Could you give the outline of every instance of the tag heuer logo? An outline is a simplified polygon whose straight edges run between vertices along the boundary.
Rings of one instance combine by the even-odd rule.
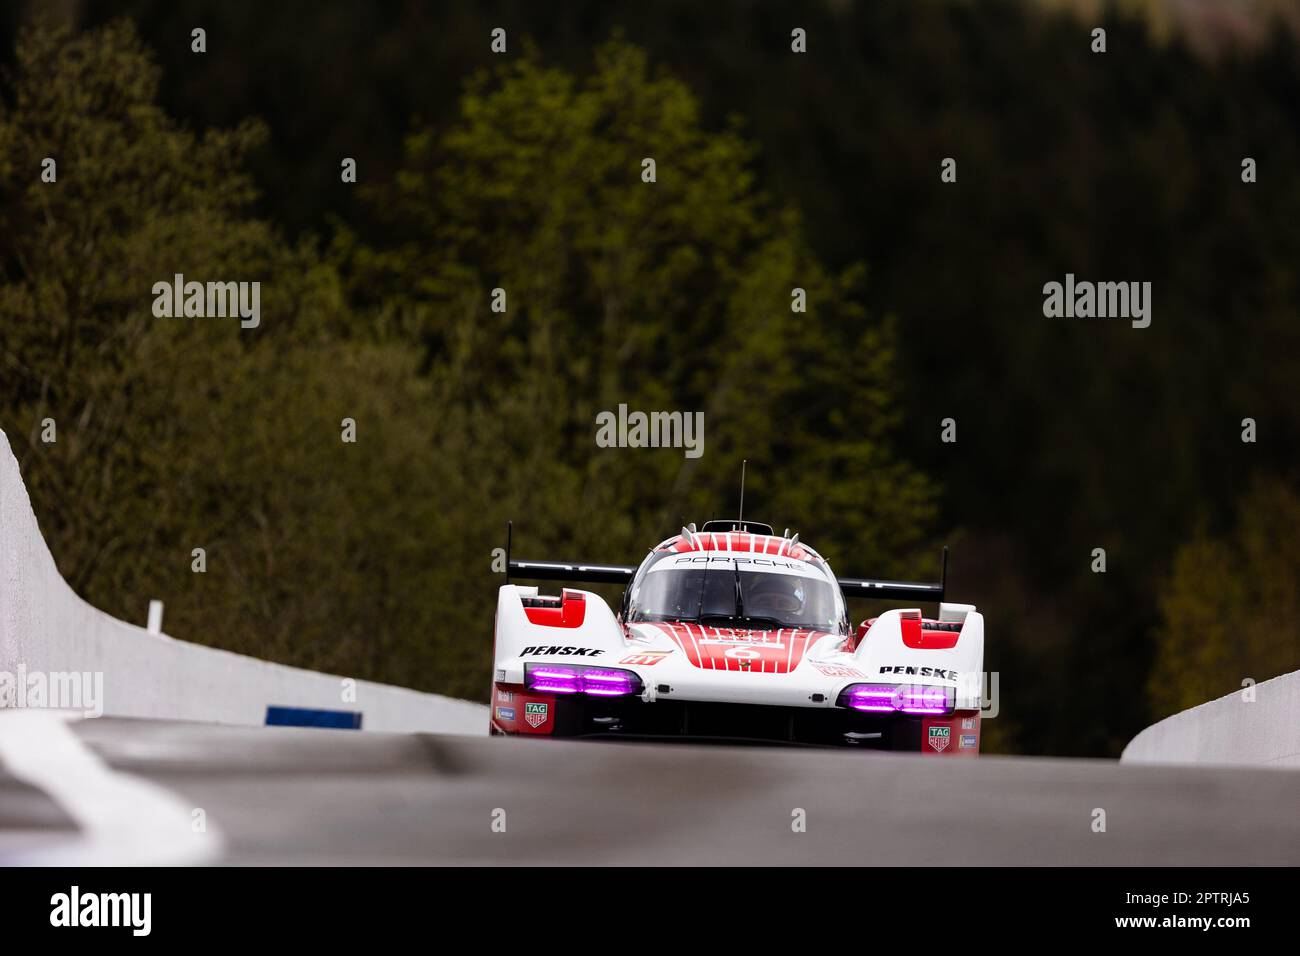
[[[525,719],[528,724],[534,728],[537,728],[547,720],[548,712],[548,704],[544,703],[527,703],[525,706]]]
[[[949,745],[951,734],[951,728],[944,726],[929,727],[928,736],[929,745],[936,751],[943,751]]]

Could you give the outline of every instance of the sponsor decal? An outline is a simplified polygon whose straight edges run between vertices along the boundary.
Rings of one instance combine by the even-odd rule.
[[[731,646],[724,652],[726,657],[737,661],[739,667],[744,671],[749,671],[752,666],[754,659],[762,658],[762,654],[750,647],[744,646]]]
[[[725,638],[710,638],[698,640],[697,643],[702,646],[717,645],[724,645],[729,646],[736,645],[751,646],[755,645],[780,649],[786,646],[779,638],[772,638],[762,635],[736,634]]]
[[[948,680],[956,680],[958,672],[954,670],[948,670],[940,668],[896,665],[897,666],[883,666],[879,669],[882,674],[889,673],[912,676],[936,677]]]
[[[946,749],[950,742],[951,734],[951,728],[944,726],[931,726],[928,732],[928,740],[929,746],[937,752],[941,752]]]
[[[692,666],[710,670],[740,670],[742,659],[750,660],[753,671],[780,674],[788,673],[798,666],[809,645],[823,636],[824,632],[800,629],[782,629],[779,639],[774,631],[748,634],[727,629],[680,623],[660,623],[653,626],[662,634],[666,634],[678,645]],[[756,653],[728,654],[728,648]]]
[[[971,730],[975,729],[975,725],[976,719],[973,717],[967,717],[962,719],[961,725],[961,729],[966,730]]]
[[[515,709],[512,707],[496,707],[496,715],[498,719],[511,721],[515,720]]]
[[[646,666],[650,666],[657,663],[672,653],[671,651],[649,651],[631,654],[621,660],[619,663]]]
[[[531,727],[537,728],[547,721],[549,708],[548,704],[544,703],[525,703],[525,720]]]
[[[497,701],[501,703],[513,703],[514,699],[514,692],[510,691],[498,690],[496,692]]]
[[[960,738],[960,748],[967,749],[975,748],[977,745],[977,736],[973,734],[963,734]]]
[[[678,557],[671,563],[675,566],[682,565],[698,566],[703,565],[716,565],[724,570],[733,568],[737,564],[744,570],[775,569],[787,570],[804,577],[821,577],[812,571],[807,563],[792,560],[757,557],[750,557],[743,554],[728,553],[723,555],[696,552]],[[664,561],[659,567],[664,567],[669,563]]]
[[[496,680],[500,681],[504,681],[506,677],[506,671],[503,669],[497,669],[496,674]]]
[[[837,664],[818,664],[814,663],[814,667],[823,675],[829,677],[866,677],[858,670],[850,666]]]
[[[544,646],[527,646],[521,652],[521,656],[581,656],[592,657],[599,656],[605,652],[599,649],[571,646]]]

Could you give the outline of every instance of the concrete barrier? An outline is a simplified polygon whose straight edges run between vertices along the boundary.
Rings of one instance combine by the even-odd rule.
[[[1258,765],[1282,767],[1300,767],[1300,670],[1255,685],[1253,700],[1245,700],[1241,690],[1177,714],[1144,729],[1124,749],[1120,761],[1127,763]]]
[[[41,533],[7,436],[0,430],[0,698],[15,706],[18,693],[29,703],[26,681],[52,681],[51,675],[102,674],[102,709],[105,714],[247,725],[266,723],[268,707],[360,712],[364,730],[485,734],[489,716],[485,705],[363,681],[354,682],[355,700],[344,700],[344,678],[276,664],[171,638],[118,620],[94,608],[75,594],[59,573]]]

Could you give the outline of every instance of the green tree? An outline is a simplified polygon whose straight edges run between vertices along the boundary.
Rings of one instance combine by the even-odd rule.
[[[1223,539],[1201,534],[1177,551],[1171,580],[1161,596],[1162,625],[1157,635],[1157,655],[1148,686],[1153,716],[1162,717],[1238,690],[1246,677],[1259,682],[1300,668],[1300,517],[1300,496],[1293,485],[1276,479],[1258,479],[1238,506],[1236,529]]]
[[[147,518],[148,474],[141,470],[142,430],[170,414],[171,396],[153,394],[143,385],[151,365],[187,348],[234,352],[237,329],[154,319],[152,284],[180,272],[215,278],[230,274],[258,278],[274,254],[269,227],[240,213],[254,197],[251,182],[239,168],[243,157],[263,136],[255,124],[198,137],[180,129],[156,105],[158,78],[131,26],[120,23],[82,36],[37,27],[25,34],[17,48],[15,70],[0,112],[0,396],[14,439],[27,438],[33,453],[24,457],[26,477],[62,571],[74,587],[95,589],[92,581],[134,535],[119,535],[118,522],[141,516],[121,514],[139,503]],[[58,444],[45,446],[37,441],[41,419],[53,417],[59,430]],[[57,162],[57,182],[41,181],[44,158]]]
[[[380,250],[357,249],[355,288],[380,301],[390,322],[424,345],[444,429],[458,422],[469,443],[454,446],[493,504],[476,514],[478,542],[494,538],[505,515],[526,518],[527,547],[625,559],[682,521],[735,514],[741,458],[750,459],[747,513],[800,527],[808,538],[857,571],[885,573],[905,568],[932,514],[930,485],[891,453],[886,435],[894,424],[891,324],[870,321],[857,302],[862,269],[833,274],[819,263],[805,241],[799,216],[757,189],[753,150],[734,120],[719,132],[703,126],[698,101],[679,78],[650,68],[644,52],[618,39],[597,49],[593,70],[579,77],[526,56],[472,79],[450,130],[423,129],[409,138],[404,165],[394,182],[370,194],[398,240]],[[642,411],[680,409],[705,413],[705,453],[687,460],[680,450],[614,450],[595,447],[595,416],[622,403]],[[507,313],[490,311],[491,289],[506,290]],[[806,290],[807,313],[792,312],[792,289]],[[643,159],[655,160],[658,181],[642,182]]]
[[[430,560],[429,538],[438,536],[435,489],[448,478],[417,409],[430,397],[408,346],[384,344],[362,316],[345,311],[339,278],[308,243],[292,246],[249,210],[256,197],[243,163],[264,133],[254,122],[197,136],[178,126],[156,105],[158,74],[129,24],[119,23],[81,35],[37,27],[23,37],[0,125],[0,410],[18,453],[42,528],[65,578],[91,602],[123,618],[140,620],[149,597],[165,598],[169,633],[284,662],[467,694],[482,684],[482,652],[466,664],[459,633],[435,629],[434,576],[448,573]],[[152,285],[179,272],[192,279],[261,281],[262,324],[243,331],[236,320],[154,317]],[[340,423],[347,416],[358,421],[358,443],[342,443]],[[57,159],[57,183],[40,182],[41,159]],[[206,549],[207,573],[191,571],[191,551]],[[56,421],[57,443],[41,442],[41,420]]]

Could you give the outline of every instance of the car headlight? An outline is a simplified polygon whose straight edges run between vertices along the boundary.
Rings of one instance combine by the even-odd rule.
[[[556,694],[581,694],[604,697],[624,696],[643,693],[643,684],[638,675],[631,671],[603,667],[541,663],[526,663],[525,668],[525,684],[528,690]]]
[[[865,712],[882,713],[898,712],[919,715],[946,715],[953,712],[955,704],[955,688],[929,685],[861,684],[851,684],[842,691],[837,702],[838,706]]]

